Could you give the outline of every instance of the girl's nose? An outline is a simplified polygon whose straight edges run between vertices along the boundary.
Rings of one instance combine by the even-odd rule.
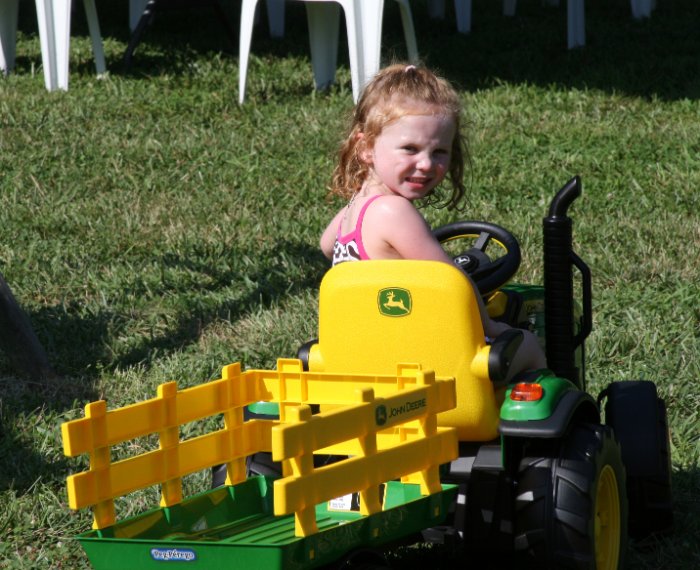
[[[422,154],[419,158],[417,163],[417,167],[421,170],[430,170],[433,164],[430,155],[426,154]]]

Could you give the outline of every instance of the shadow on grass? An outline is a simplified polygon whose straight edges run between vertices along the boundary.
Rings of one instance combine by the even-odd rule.
[[[197,341],[206,326],[217,320],[238,321],[260,307],[266,308],[306,290],[318,288],[322,277],[328,267],[328,262],[317,249],[301,243],[277,243],[271,248],[281,256],[304,268],[304,272],[292,274],[283,267],[273,266],[266,266],[245,275],[246,281],[256,284],[243,298],[224,302],[210,308],[203,308],[195,300],[189,308],[181,311],[181,317],[166,335],[154,337],[117,358],[114,363],[115,367],[120,368],[150,361],[154,355],[177,351]],[[201,261],[168,256],[166,263],[187,268],[196,272],[211,273],[211,267]],[[240,280],[243,276],[232,272],[213,275],[222,287],[235,280]]]
[[[185,295],[164,278],[156,288],[150,287],[149,296],[159,300],[168,295],[179,294],[176,319],[163,334],[140,335],[137,344],[119,353],[114,353],[112,341],[118,336],[132,317],[127,314],[116,314],[108,308],[101,308],[92,312],[90,308],[78,303],[48,307],[32,313],[30,317],[56,371],[60,375],[82,378],[82,392],[71,391],[70,398],[83,399],[94,396],[92,381],[105,369],[122,369],[138,363],[147,365],[154,357],[178,351],[199,340],[203,328],[217,320],[235,322],[261,307],[265,308],[306,290],[317,288],[329,263],[317,249],[302,243],[285,242],[270,245],[271,251],[303,270],[292,271],[284,265],[251,267],[244,275],[233,269],[220,270],[201,256],[182,257],[175,254],[166,254],[159,262],[162,266],[207,276],[207,286],[201,295]],[[210,302],[232,284],[244,280],[248,284],[246,293],[240,298]],[[270,252],[260,252],[264,259],[274,258]]]
[[[36,451],[36,441],[52,441],[58,427],[44,417],[48,409],[67,409],[75,406],[77,400],[82,400],[88,393],[94,395],[88,386],[81,384],[75,385],[75,378],[56,378],[49,382],[37,382],[6,376],[0,379],[0,492],[11,489],[22,495],[39,481],[62,481],[69,469],[68,461],[64,458],[48,461],[46,457]]]

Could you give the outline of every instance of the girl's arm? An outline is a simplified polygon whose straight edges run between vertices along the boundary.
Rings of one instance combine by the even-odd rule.
[[[333,255],[333,250],[339,225],[346,208],[342,208],[336,215],[325,229],[320,239],[320,248],[324,255],[329,259],[331,259]]]
[[[447,255],[433,235],[429,226],[423,217],[408,199],[397,196],[386,196],[372,204],[366,215],[362,232],[365,245],[371,258],[391,258],[442,261],[449,264],[453,263],[451,258]]]

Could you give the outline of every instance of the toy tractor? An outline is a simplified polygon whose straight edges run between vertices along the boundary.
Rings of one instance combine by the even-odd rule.
[[[458,270],[438,263],[411,261],[383,261],[338,265],[327,274],[321,286],[319,340],[304,347],[299,355],[311,371],[385,373],[397,362],[411,361],[456,379],[456,408],[438,416],[439,425],[455,427],[459,438],[459,456],[443,472],[441,481],[458,484],[459,493],[449,526],[424,532],[426,539],[439,542],[462,540],[470,547],[501,552],[512,550],[530,552],[544,568],[622,569],[628,532],[636,538],[671,527],[672,519],[669,446],[665,407],[652,382],[614,382],[596,398],[586,393],[584,341],[592,329],[590,269],[572,250],[572,222],[566,211],[581,192],[580,178],[574,177],[557,193],[544,220],[544,286],[504,285],[517,270],[521,258],[517,240],[503,228],[482,222],[460,222],[437,228],[434,233],[446,249],[467,239],[473,242],[468,249],[458,248],[453,260],[471,275],[487,304],[490,316],[516,327],[486,345],[473,294]],[[517,328],[529,328],[542,337],[549,369],[516,374],[506,385],[512,353],[520,341]],[[575,301],[574,267],[580,275],[581,303]],[[493,245],[504,254],[493,260],[486,252]]]
[[[320,289],[319,338],[300,347],[297,360],[279,360],[277,371],[240,371],[240,365],[227,365],[220,380],[178,392],[173,385],[162,385],[157,399],[107,412],[104,403],[90,404],[85,419],[63,424],[65,454],[91,453],[91,470],[68,478],[71,507],[95,506],[94,530],[79,536],[95,568],[159,567],[164,560],[210,567],[314,568],[338,561],[365,568],[382,566],[367,553],[419,534],[419,540],[495,552],[524,552],[532,556],[539,567],[611,570],[623,568],[628,533],[637,538],[670,528],[672,520],[669,447],[665,408],[652,382],[613,382],[596,399],[586,392],[584,342],[592,326],[590,270],[572,250],[572,222],[566,211],[582,190],[577,176],[557,193],[544,220],[544,286],[505,285],[519,267],[520,251],[516,239],[503,228],[481,222],[460,222],[434,230],[446,249],[470,240],[455,253],[455,263],[471,274],[491,316],[515,327],[495,339],[485,340],[474,290],[457,267],[430,261],[389,260],[339,264],[325,275]],[[162,484],[161,507],[123,521],[115,521],[113,498],[153,484]],[[512,356],[522,340],[521,327],[535,331],[546,348],[548,370],[512,371]],[[159,433],[159,450],[111,464],[109,448],[134,437]],[[183,500],[181,477],[218,464],[223,485]],[[225,428],[184,442],[179,440],[179,425],[216,414],[224,414]],[[575,301],[574,268],[581,274],[581,303]],[[504,253],[499,258],[488,253],[492,246]]]

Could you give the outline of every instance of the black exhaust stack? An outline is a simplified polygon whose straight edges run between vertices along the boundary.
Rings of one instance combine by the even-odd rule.
[[[591,278],[589,267],[574,253],[572,245],[572,220],[567,215],[567,211],[572,202],[581,195],[581,182],[579,176],[575,176],[559,191],[551,202],[548,216],[543,221],[544,245],[545,326],[546,352],[548,367],[558,376],[569,379],[581,389],[585,391],[584,342],[592,328]],[[577,330],[574,313],[574,282],[572,270],[574,266],[580,271],[582,283],[582,302],[583,314]],[[576,349],[581,347],[581,370],[576,365]]]

